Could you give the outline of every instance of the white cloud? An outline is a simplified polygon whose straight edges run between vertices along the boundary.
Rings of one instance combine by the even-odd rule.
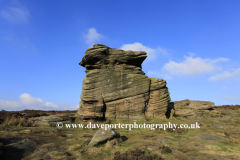
[[[58,109],[59,107],[59,106],[51,102],[45,102],[40,98],[35,98],[31,96],[31,95],[27,93],[24,93],[19,96],[20,100],[21,101],[14,101],[0,100],[0,107],[4,109],[16,109],[20,108],[29,109],[38,109],[43,110]]]
[[[157,49],[153,49],[145,46],[140,43],[136,42],[132,44],[123,44],[121,48],[120,49],[127,51],[127,50],[138,51],[143,51],[147,52],[147,59],[151,60],[156,59],[156,54],[159,53],[165,56],[170,54],[165,50],[167,49],[163,49],[159,47]]]
[[[170,61],[163,66],[163,70],[165,70],[169,72],[170,74],[175,75],[185,75],[190,76],[199,75],[207,73],[210,73],[217,70],[221,70],[221,67],[218,66],[214,63],[220,62],[224,62],[230,60],[226,58],[218,58],[213,60],[211,59],[203,59],[199,57],[193,58],[194,54],[195,53],[189,53],[190,55],[189,57],[185,56],[184,55],[185,60],[184,61],[179,63],[172,61]]]
[[[0,107],[3,108],[17,108],[22,106],[22,104],[18,102],[14,101],[12,101],[0,100]]]
[[[225,96],[224,98],[228,99],[229,100],[240,100],[240,97],[231,97]]]
[[[31,96],[31,95],[27,93],[24,93],[19,96],[20,100],[21,101],[16,101],[0,100],[0,109],[9,110],[22,110],[27,109],[44,110],[76,110],[80,107],[78,105],[74,106],[65,103],[61,103],[55,104],[51,102],[46,102],[40,98],[35,98]]]
[[[231,69],[233,70],[232,72],[224,71],[223,73],[214,75],[215,76],[212,76],[207,80],[212,81],[220,80],[229,79],[236,79],[234,80],[238,79],[239,81],[240,77],[240,68],[236,69]]]
[[[24,93],[20,95],[20,99],[23,104],[42,104],[45,102],[40,98],[35,98],[31,96],[31,95],[27,93]]]
[[[10,7],[10,8],[6,10],[2,10],[0,13],[1,17],[2,17],[10,22],[17,23],[27,22],[30,16],[29,12],[28,11],[28,10],[15,7]]]
[[[85,40],[86,38],[86,43],[90,45],[92,45],[97,41],[98,41],[103,38],[105,37],[101,34],[97,33],[96,29],[94,28],[90,28],[88,31],[87,35],[84,35]]]
[[[59,108],[58,105],[55,104],[51,102],[45,102],[45,106],[55,108]]]
[[[212,63],[223,62],[229,61],[229,59],[227,58],[218,58],[214,60],[212,60]]]

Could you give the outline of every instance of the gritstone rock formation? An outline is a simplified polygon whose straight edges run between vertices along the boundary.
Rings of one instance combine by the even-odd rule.
[[[78,112],[79,116],[84,119],[91,118],[104,118],[112,120],[140,120],[164,117],[167,110],[168,102],[171,101],[168,90],[166,86],[166,81],[162,79],[152,78],[147,77],[140,66],[147,56],[145,51],[124,51],[120,49],[113,49],[107,46],[99,44],[94,44],[93,47],[87,49],[84,56],[79,64],[87,69],[86,71],[86,76],[83,81],[80,105]]]

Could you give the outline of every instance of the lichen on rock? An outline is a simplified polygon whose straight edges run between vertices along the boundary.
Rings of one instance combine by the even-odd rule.
[[[166,81],[162,79],[152,78],[147,77],[142,70],[141,64],[147,57],[146,51],[126,51],[119,49],[114,49],[101,44],[94,44],[93,47],[87,49],[84,56],[79,64],[84,67],[86,67],[86,76],[83,81],[81,99],[78,110],[78,113],[81,118],[104,118],[112,120],[140,120],[164,117],[167,110],[168,103],[171,101],[168,90],[166,86]]]

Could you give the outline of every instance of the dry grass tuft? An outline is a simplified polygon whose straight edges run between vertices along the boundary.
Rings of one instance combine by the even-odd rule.
[[[126,152],[122,154],[118,151],[114,153],[114,157],[110,160],[163,160],[163,158],[159,155],[155,154],[145,153],[146,152],[137,148],[135,150],[131,150]]]
[[[3,123],[0,125],[5,126],[22,126],[22,125],[25,120],[25,118],[17,117],[14,115],[10,116],[12,117],[7,117]]]
[[[170,133],[179,133],[180,134],[188,132],[188,129],[184,128],[177,128],[174,130],[170,128],[167,128],[166,131]]]

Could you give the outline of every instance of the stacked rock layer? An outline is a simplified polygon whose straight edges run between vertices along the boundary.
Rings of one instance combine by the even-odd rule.
[[[140,120],[164,117],[167,110],[168,102],[171,101],[168,90],[166,86],[166,81],[162,79],[150,78],[146,76],[141,67],[142,62],[147,58],[146,52],[142,51],[124,51],[120,49],[113,49],[107,46],[99,44],[94,44],[93,47],[87,49],[84,56],[79,64],[87,69],[86,71],[86,76],[83,81],[80,105],[78,109],[78,113],[81,118],[104,118],[112,120]]]

